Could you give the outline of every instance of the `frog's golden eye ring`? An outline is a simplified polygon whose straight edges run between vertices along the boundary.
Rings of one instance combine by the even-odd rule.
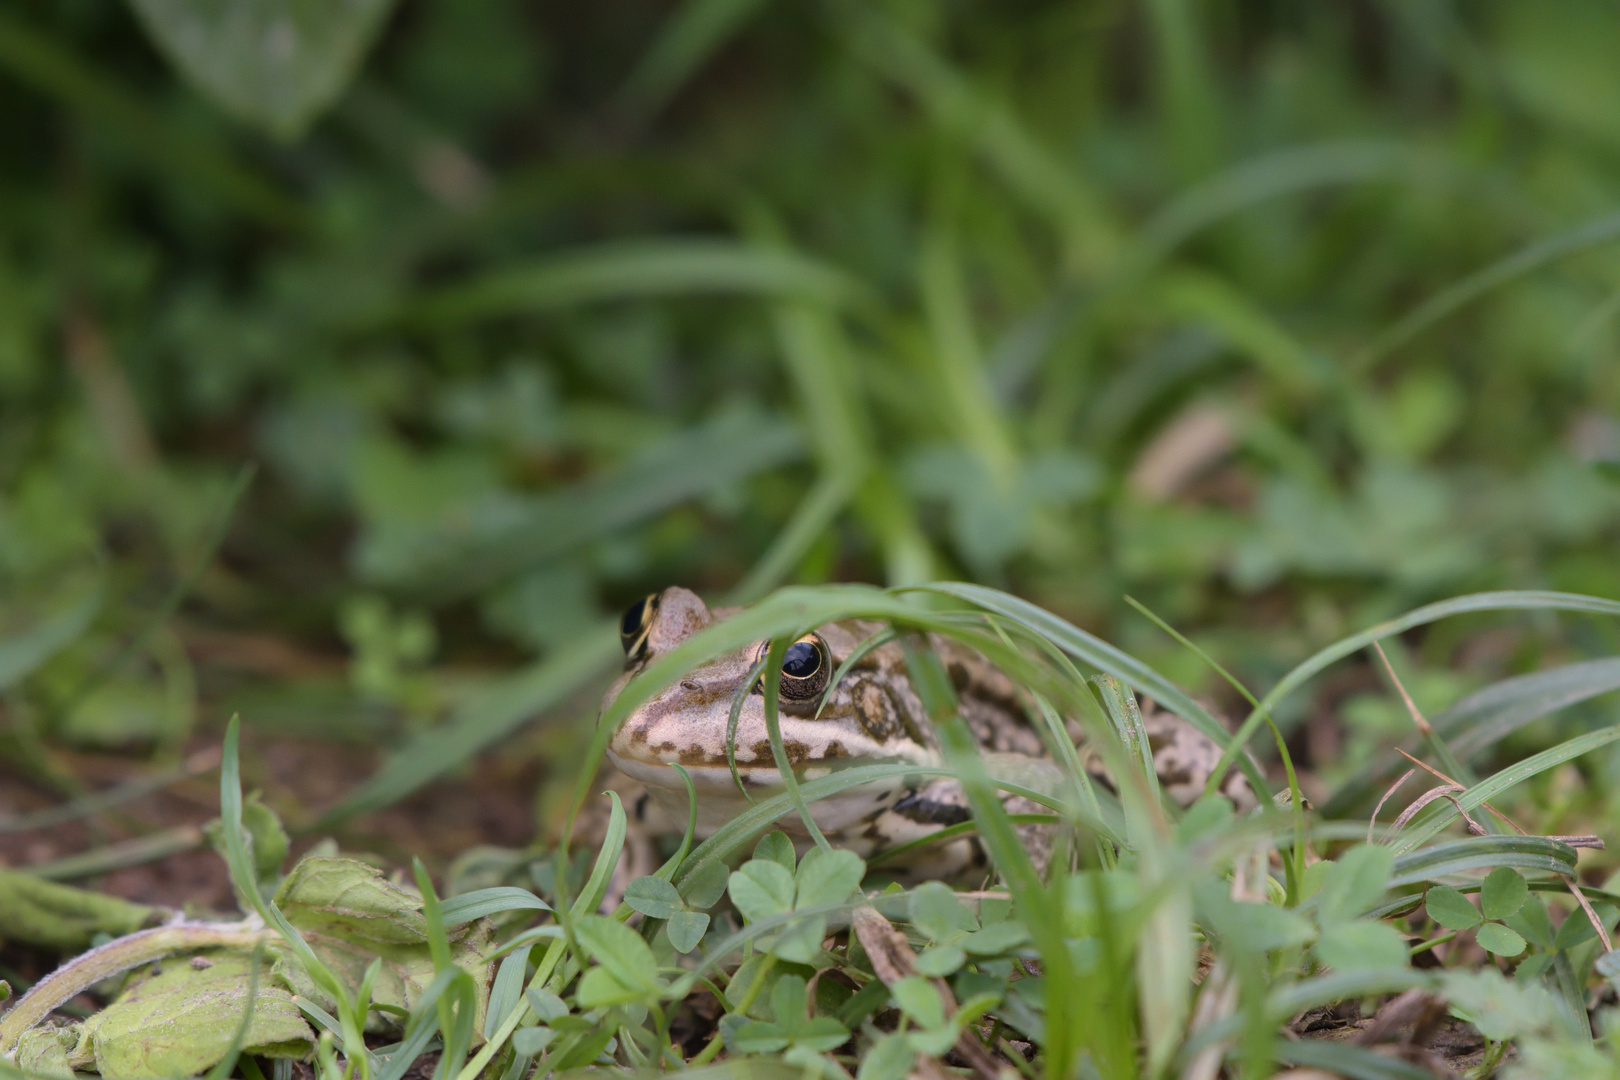
[[[832,670],[830,651],[820,635],[812,633],[801,637],[788,647],[783,658],[779,683],[781,698],[791,701],[800,702],[816,699],[826,689]]]
[[[659,594],[650,594],[628,606],[622,617],[620,629],[621,644],[629,662],[639,659],[645,648],[650,629],[659,605]]]

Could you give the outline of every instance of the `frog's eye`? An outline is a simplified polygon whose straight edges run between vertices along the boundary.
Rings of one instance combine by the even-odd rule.
[[[659,604],[659,594],[650,594],[629,606],[623,614],[620,629],[621,644],[629,661],[637,660],[645,649],[647,638]]]
[[[829,648],[819,635],[812,633],[803,636],[787,648],[783,658],[779,685],[781,697],[791,701],[807,701],[815,698],[825,690],[831,675],[831,660]]]

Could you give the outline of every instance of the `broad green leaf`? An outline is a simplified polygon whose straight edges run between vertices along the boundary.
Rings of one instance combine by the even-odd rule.
[[[1525,939],[1507,927],[1498,923],[1487,923],[1480,927],[1476,935],[1477,942],[1490,953],[1506,957],[1512,957],[1524,952],[1527,946]]]
[[[737,1028],[730,1043],[732,1050],[741,1053],[758,1053],[767,1054],[779,1052],[788,1046],[790,1040],[779,1025],[757,1021],[751,1021]]]
[[[1501,1040],[1546,1032],[1557,1023],[1560,1006],[1551,994],[1539,985],[1526,985],[1507,979],[1495,968],[1488,965],[1481,969],[1446,971],[1441,976],[1444,994],[1456,1010],[1476,1026],[1483,1035],[1492,1040]]]
[[[817,1053],[834,1050],[845,1043],[850,1037],[850,1031],[832,1017],[818,1016],[803,1023],[794,1030],[792,1039],[795,1046]]]
[[[749,920],[756,921],[789,912],[793,907],[794,884],[791,872],[780,863],[769,859],[753,859],[730,875],[728,891],[734,905]]]
[[[1406,967],[1408,962],[1408,948],[1405,940],[1393,927],[1368,919],[1335,923],[1325,928],[1312,949],[1319,960],[1337,971]]]
[[[393,7],[393,0],[336,0],[310,5],[290,0],[236,0],[223,4],[200,0],[131,0],[145,31],[190,83],[228,112],[285,139],[296,136],[343,92]]]
[[[1318,894],[1319,919],[1324,928],[1332,924],[1351,919],[1374,906],[1383,896],[1393,865],[1393,854],[1384,846],[1358,845],[1340,855]]]
[[[583,1010],[601,1008],[637,1000],[645,996],[645,990],[625,986],[608,967],[591,967],[581,978],[576,991],[579,1007]]]
[[[916,1023],[925,1028],[938,1028],[945,1023],[944,1007],[938,991],[930,980],[921,976],[908,976],[890,985],[890,992],[897,1006]]]
[[[1528,885],[1524,877],[1511,867],[1499,867],[1491,872],[1484,880],[1481,893],[1481,912],[1486,919],[1502,920],[1514,914],[1524,905],[1529,894]]]
[[[772,831],[761,837],[755,847],[752,858],[756,860],[766,860],[773,861],[783,866],[790,874],[795,871],[796,857],[792,841],[781,831]]]
[[[864,861],[852,852],[844,849],[826,850],[817,847],[806,854],[795,875],[796,883],[795,906],[800,908],[819,907],[841,903],[849,899],[859,886],[866,869]]]
[[[902,1035],[888,1035],[876,1041],[860,1060],[856,1080],[906,1080],[916,1056]]]
[[[978,920],[950,887],[936,880],[920,884],[913,892],[909,904],[910,921],[916,928],[935,942],[949,942],[957,933],[970,933],[979,930]]]
[[[545,1050],[555,1039],[558,1033],[551,1028],[537,1025],[517,1028],[511,1035],[511,1044],[515,1053],[523,1057],[533,1058]]]
[[[1027,943],[1030,939],[1030,933],[1022,923],[1008,920],[989,925],[978,931],[963,937],[956,943],[970,954],[985,956],[1001,954]]]
[[[178,957],[135,975],[113,1003],[83,1023],[73,1060],[93,1063],[104,1080],[166,1080],[174,1076],[197,1076],[223,1057],[231,1047],[248,1001],[250,957],[225,950],[210,950],[200,956],[207,964],[199,965]],[[241,1049],[258,1057],[303,1058],[313,1050],[314,1037],[292,997],[261,972],[254,998],[253,1016]]]
[[[668,920],[683,909],[681,899],[676,889],[666,881],[652,876],[644,876],[633,881],[627,886],[624,895],[624,902],[633,909],[651,918]]]
[[[276,813],[262,803],[258,794],[253,792],[244,799],[242,807],[242,821],[247,830],[254,864],[260,882],[268,887],[275,884],[289,849],[289,839]],[[212,846],[225,858],[221,821],[216,818],[203,828]]]
[[[614,1038],[612,1027],[604,1026],[593,1030],[582,1033],[572,1046],[566,1048],[560,1047],[553,1055],[554,1059],[553,1068],[560,1073],[590,1065],[605,1051]]]
[[[1504,923],[1532,943],[1544,949],[1552,948],[1555,932],[1544,904],[1540,897],[1532,894],[1516,913],[1505,918]]]
[[[557,994],[541,989],[530,989],[525,995],[530,1007],[541,1021],[548,1024],[560,1017],[568,1015],[569,1010],[566,1004]]]
[[[1425,896],[1425,908],[1430,917],[1439,925],[1448,929],[1462,931],[1470,929],[1480,924],[1482,920],[1480,913],[1463,893],[1449,886],[1437,885],[1430,887]]]
[[[21,1035],[13,1052],[14,1064],[26,1074],[51,1080],[75,1080],[75,1073],[69,1062],[68,1053],[79,1040],[79,1026],[75,1025],[70,1027],[41,1026],[30,1029]]]
[[[791,1033],[807,1019],[807,1007],[806,980],[794,974],[786,974],[778,978],[772,989],[770,997],[772,1012],[776,1022],[783,1030]]]
[[[681,954],[690,953],[700,943],[710,923],[710,917],[707,913],[679,911],[669,917],[666,927],[666,933],[672,946]]]
[[[1299,912],[1271,904],[1239,902],[1229,897],[1229,886],[1223,881],[1207,881],[1195,889],[1198,916],[1220,940],[1242,950],[1260,952],[1301,945],[1310,941],[1315,932],[1309,921]]]
[[[1554,937],[1553,948],[1557,950],[1565,950],[1597,936],[1591,920],[1581,908],[1575,908],[1560,925]],[[1594,913],[1608,925],[1613,926],[1614,908],[1607,904],[1593,904]]]
[[[680,894],[691,908],[706,909],[714,906],[726,892],[730,872],[723,861],[716,859],[702,862],[695,873],[684,880],[680,886]]]
[[[615,919],[588,913],[576,919],[574,931],[583,949],[625,987],[642,992],[655,992],[660,985],[656,975],[656,962],[650,947],[636,931]]]
[[[906,1033],[905,1038],[909,1046],[920,1054],[932,1057],[942,1056],[955,1044],[959,1033],[951,1026],[942,1026],[937,1028],[919,1030],[914,1029]]]
[[[822,943],[826,935],[826,918],[823,914],[797,917],[779,932],[768,947],[770,952],[783,959],[791,962],[816,966],[822,951]]]
[[[320,932],[347,939],[392,944],[419,944],[428,941],[420,896],[390,882],[377,868],[356,859],[336,856],[307,856],[296,864],[276,892],[275,903],[291,924],[301,930]]]
[[[965,963],[966,957],[964,950],[955,945],[934,945],[919,953],[914,962],[915,970],[920,974],[932,977],[945,977],[955,972]]]

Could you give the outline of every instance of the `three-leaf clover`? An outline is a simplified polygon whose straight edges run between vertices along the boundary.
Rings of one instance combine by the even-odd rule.
[[[833,1050],[848,1040],[850,1033],[846,1027],[831,1017],[808,1017],[807,1012],[807,983],[799,975],[787,974],[777,980],[772,990],[771,1003],[774,1022],[751,1021],[734,1029],[729,1042],[734,1051],[742,1053],[777,1053],[786,1050],[785,1057],[794,1058]]]
[[[655,876],[644,876],[631,882],[626,889],[623,900],[629,907],[650,919],[664,920],[666,933],[671,944],[680,954],[688,953],[699,944],[710,923],[710,916],[705,912],[691,910],[688,903],[670,882]],[[708,902],[694,904],[703,907],[711,906],[719,896],[717,891],[711,896],[707,896]],[[705,895],[694,895],[694,901],[704,899]]]
[[[1480,891],[1480,907],[1476,909],[1464,894],[1452,887],[1443,885],[1430,886],[1425,897],[1425,907],[1429,917],[1440,926],[1460,933],[1477,928],[1476,941],[1489,952],[1504,957],[1517,956],[1527,948],[1527,942],[1520,933],[1499,921],[1515,916],[1525,905],[1529,895],[1527,881],[1512,867],[1498,867],[1485,878]]]
[[[982,928],[979,920],[948,886],[936,881],[924,883],[913,892],[910,901],[910,923],[933,943],[916,957],[914,968],[922,975],[945,977],[956,971],[965,963],[967,955],[993,956],[1017,947],[1029,939],[1028,931],[1021,923],[1010,921],[992,922]]]
[[[1409,958],[1406,941],[1394,928],[1378,921],[1360,917],[1383,897],[1393,866],[1393,854],[1385,847],[1360,844],[1342,854],[1324,874],[1323,884],[1316,896],[1320,934],[1312,949],[1318,961],[1339,971],[1385,967],[1405,967]]]
[[[908,1024],[908,1029],[876,1041],[863,1057],[856,1080],[899,1080],[909,1073],[917,1055],[942,1056],[957,1042],[965,1028],[1001,1000],[998,994],[980,994],[968,999],[950,1017],[946,1016],[944,1003],[934,982],[919,974],[895,981],[888,989]]]
[[[665,988],[665,983],[657,974],[657,965],[650,946],[635,930],[614,919],[594,914],[579,916],[573,928],[580,947],[599,965],[589,968],[579,981],[575,995],[582,1010],[653,999]]]
[[[850,850],[813,848],[795,868],[792,844],[783,833],[771,833],[761,840],[752,858],[729,877],[728,891],[734,906],[750,923],[843,903],[858,889],[866,864]],[[821,952],[820,944],[826,933],[826,914],[817,912],[793,921],[772,939],[761,939],[759,946],[786,961],[812,964]]]

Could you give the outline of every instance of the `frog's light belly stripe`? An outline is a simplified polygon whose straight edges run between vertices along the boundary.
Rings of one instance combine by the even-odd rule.
[[[899,799],[912,785],[901,778],[866,783],[812,803],[810,810],[819,828],[831,834],[860,829]],[[698,836],[707,836],[750,806],[725,766],[694,766],[686,766],[697,795]],[[626,775],[643,783],[671,820],[685,822],[688,809],[687,791],[678,774],[667,764],[622,757],[609,750],[610,761]],[[783,785],[780,773],[773,767],[739,767],[739,776],[759,801],[779,793]],[[806,770],[802,779],[809,780],[828,774],[833,770],[813,767]],[[781,824],[790,831],[796,819],[794,810],[787,810]],[[931,761],[917,763],[926,767],[938,764]]]

